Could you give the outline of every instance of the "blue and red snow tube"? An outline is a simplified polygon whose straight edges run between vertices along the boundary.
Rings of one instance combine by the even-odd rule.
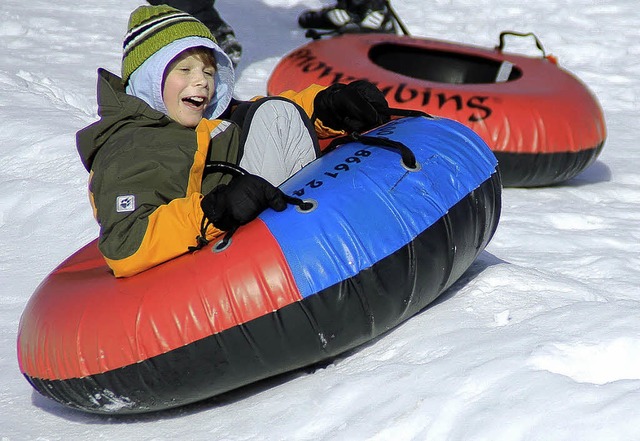
[[[415,155],[416,167],[407,166],[396,149],[357,142],[347,143],[319,158],[282,185],[284,192],[312,202],[313,208],[305,211],[293,206],[280,213],[270,210],[237,231],[225,249],[214,243],[130,278],[115,279],[104,262],[94,241],[67,259],[44,280],[29,301],[21,319],[18,337],[18,358],[21,371],[38,392],[68,406],[93,413],[124,414],[162,410],[202,400],[275,375],[326,360],[373,339],[424,309],[466,271],[490,240],[498,224],[501,204],[501,183],[494,154],[473,131],[452,120],[421,117],[397,119],[371,132],[367,136],[401,142]]]

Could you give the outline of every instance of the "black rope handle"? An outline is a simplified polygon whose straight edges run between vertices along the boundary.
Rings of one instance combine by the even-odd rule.
[[[537,36],[533,32],[527,33],[521,33],[513,31],[502,31],[499,36],[499,45],[495,46],[495,50],[502,52],[505,46],[505,37],[508,35],[520,37],[528,37],[530,36],[534,38],[537,47],[542,53],[543,58],[548,57],[545,50]]]
[[[407,168],[412,170],[417,167],[417,161],[414,154],[411,149],[401,142],[392,140],[386,137],[363,135],[353,131],[352,133],[335,139],[326,147],[323,153],[325,154],[346,143],[355,141],[360,142],[366,145],[375,146],[383,146],[398,150],[402,158],[402,162]],[[410,109],[389,108],[388,116],[415,117],[425,117],[432,120],[433,116],[422,111]]]
[[[217,172],[234,176],[233,177],[247,175],[250,173],[238,165],[223,161],[213,161],[205,164],[204,175]],[[313,208],[313,203],[305,201],[299,198],[288,195],[283,192],[284,200],[289,204],[298,206],[303,211],[307,211]],[[238,228],[236,227],[226,232],[222,240],[214,247],[219,250],[225,249],[229,244],[232,237]],[[201,248],[208,243],[204,237],[204,230],[206,230],[206,224],[201,225],[202,233],[198,238],[198,245],[195,247],[190,247],[190,251]]]
[[[249,173],[239,166],[235,164],[229,162],[221,161],[213,161],[205,164],[204,175],[217,172],[234,176],[239,176],[246,175]]]
[[[355,132],[350,135],[354,140],[363,144],[373,146],[383,146],[398,150],[401,156],[403,164],[408,168],[413,170],[418,165],[414,154],[411,149],[404,144],[398,141],[395,141],[385,137],[381,137],[362,135]]]
[[[250,174],[241,167],[235,164],[223,161],[213,161],[205,165],[205,175],[211,173],[218,172],[235,176],[240,176]],[[298,206],[303,211],[309,210],[314,205],[299,198],[288,195],[283,193],[285,201],[289,204]]]

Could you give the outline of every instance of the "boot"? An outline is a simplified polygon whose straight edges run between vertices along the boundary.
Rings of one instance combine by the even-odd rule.
[[[384,0],[338,0],[336,5],[318,10],[309,10],[302,12],[298,20],[301,28],[312,29],[341,30],[351,32],[360,32],[364,33],[369,32],[396,33],[395,24],[392,16]]]
[[[228,55],[234,67],[237,67],[242,55],[242,46],[236,38],[234,31],[229,25],[223,22],[223,24],[217,27],[211,29],[212,33],[221,49]]]

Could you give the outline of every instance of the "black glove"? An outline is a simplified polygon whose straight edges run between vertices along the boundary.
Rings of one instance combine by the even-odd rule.
[[[317,94],[314,101],[315,114],[322,122],[326,126],[335,130],[343,130],[349,133],[366,131],[389,121],[389,106],[382,92],[373,84],[365,80],[358,80],[346,85],[338,83],[328,87]]]
[[[256,218],[261,212],[270,207],[277,211],[283,211],[287,205],[284,193],[261,177],[255,175],[247,174],[233,178],[229,184],[221,184],[216,187],[201,200],[201,207],[206,217],[220,230],[229,231],[247,223]]]

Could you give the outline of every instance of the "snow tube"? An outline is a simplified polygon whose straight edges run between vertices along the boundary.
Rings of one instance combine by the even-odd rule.
[[[371,80],[384,92],[391,107],[419,110],[462,122],[481,136],[498,158],[504,187],[531,187],[551,185],[565,181],[577,175],[594,161],[603,147],[606,131],[602,108],[582,82],[558,66],[554,57],[547,56],[538,39],[534,37],[542,57],[530,57],[503,53],[505,35],[531,35],[503,32],[500,36],[500,44],[493,50],[433,40],[386,34],[349,34],[313,41],[288,54],[278,63],[268,81],[267,92],[273,96],[287,89],[300,90],[314,83],[324,85],[361,79]]]
[[[93,413],[122,414],[156,411],[199,401],[268,377],[327,360],[376,337],[422,310],[462,275],[488,243],[498,225],[501,203],[501,183],[494,154],[474,132],[453,120],[413,116],[395,120],[368,133],[366,139],[341,145],[304,168],[281,186],[284,191],[311,203],[308,211],[291,205],[283,212],[268,211],[237,231],[225,248],[216,242],[127,279],[114,278],[93,241],[74,254],[47,276],[30,299],[20,320],[17,345],[20,370],[38,392],[68,406]],[[402,154],[389,146],[369,145],[383,137],[407,146]]]

